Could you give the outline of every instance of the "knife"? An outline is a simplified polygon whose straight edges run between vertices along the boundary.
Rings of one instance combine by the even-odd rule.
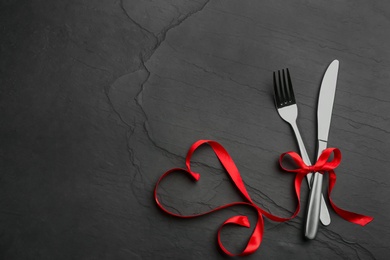
[[[324,75],[321,86],[319,95],[317,115],[318,125],[318,147],[317,160],[321,153],[327,146],[328,136],[329,132],[336,87],[339,66],[339,60],[334,60],[328,67]],[[323,175],[317,171],[314,175],[312,182],[312,188],[310,191],[309,203],[307,215],[307,219],[305,229],[305,236],[309,239],[314,239],[317,233],[319,220],[322,190]]]

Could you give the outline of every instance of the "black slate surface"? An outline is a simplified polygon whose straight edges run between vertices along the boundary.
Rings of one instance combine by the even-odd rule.
[[[289,126],[279,118],[272,100],[272,71],[290,67],[299,108],[299,124],[309,153],[313,158],[316,151],[316,109],[320,82],[327,66],[334,58],[341,61],[329,141],[329,145],[341,148],[343,160],[337,171],[338,180],[333,195],[334,201],[343,208],[376,217],[366,228],[349,223],[331,211],[332,222],[329,227],[320,227],[316,240],[306,241],[303,234],[308,187],[303,184],[302,197],[303,207],[298,217],[288,223],[276,223],[266,219],[264,239],[260,249],[246,259],[386,259],[390,255],[389,158],[390,120],[389,116],[390,78],[390,3],[386,1],[241,1],[236,0],[182,1],[105,0],[101,1],[0,1],[0,103],[1,119],[0,152],[0,259],[226,259],[216,246],[216,231],[224,220],[236,214],[249,214],[253,224],[256,219],[250,209],[237,207],[200,218],[185,220],[169,217],[156,207],[152,194],[155,183],[162,173],[172,167],[184,167],[184,157],[191,144],[199,139],[213,139],[224,145],[235,161],[253,199],[262,207],[281,216],[290,216],[296,205],[292,189],[293,175],[283,173],[276,164],[281,152],[298,149]],[[202,174],[201,180],[195,184],[179,173],[163,183],[160,192],[162,200],[173,210],[187,214],[200,212],[221,204],[241,199],[209,148],[205,147],[195,155],[194,169]],[[224,243],[233,252],[241,251],[252,230],[228,227],[221,232]]]

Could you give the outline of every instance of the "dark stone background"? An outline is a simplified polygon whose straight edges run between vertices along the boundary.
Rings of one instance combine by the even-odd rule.
[[[321,226],[314,241],[302,239],[308,190],[305,184],[302,193],[303,208],[298,217],[288,223],[275,223],[266,219],[264,239],[260,249],[246,259],[386,259],[390,254],[390,172],[390,105],[390,1],[279,1],[200,0],[46,1],[2,0],[0,6],[0,121],[0,259],[226,259],[216,247],[216,233],[220,224],[231,215],[248,213],[255,222],[255,214],[248,209],[237,207],[196,219],[184,220],[169,217],[158,209],[151,194],[157,179],[166,169],[184,166],[184,157],[191,144],[198,139],[213,139],[223,144],[233,157],[252,196],[258,204],[274,213],[287,217],[295,209],[292,187],[293,175],[284,174],[276,165],[279,153],[298,149],[289,126],[279,118],[272,100],[272,72],[288,66],[292,74],[299,110],[298,121],[309,153],[314,159],[316,148],[316,111],[319,88],[324,71],[333,58],[341,61],[329,142],[343,151],[343,162],[337,170],[338,181],[333,194],[334,201],[343,208],[376,217],[366,228],[351,224],[331,212],[332,224],[326,228]],[[182,213],[200,212],[214,206],[241,199],[209,148],[205,147],[195,155],[194,169],[203,175],[196,185],[178,173],[162,184],[161,197],[166,205]],[[222,233],[225,244],[234,253],[243,249],[251,229],[228,227]]]

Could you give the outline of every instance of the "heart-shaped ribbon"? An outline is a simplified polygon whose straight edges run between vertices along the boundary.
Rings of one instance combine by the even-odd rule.
[[[310,172],[329,172],[329,185],[328,192],[329,200],[335,212],[348,221],[364,226],[374,218],[343,210],[336,206],[330,198],[330,195],[336,181],[336,176],[334,170],[339,164],[341,160],[341,153],[339,149],[335,148],[329,148],[324,150],[315,165],[311,166],[306,165],[298,154],[294,152],[287,152],[282,154],[279,159],[280,166],[286,171],[296,173],[294,184],[296,196],[298,201],[296,210],[291,217],[287,218],[278,217],[262,209],[254,203],[247,191],[239,171],[229,153],[218,142],[210,140],[199,140],[192,145],[189,150],[186,157],[186,168],[174,168],[169,170],[162,175],[157,182],[154,191],[154,197],[158,207],[166,213],[173,216],[181,218],[192,218],[202,216],[226,208],[238,205],[245,205],[253,208],[256,210],[258,217],[255,227],[244,250],[238,254],[234,254],[225,248],[221,240],[221,230],[225,225],[232,224],[249,228],[250,224],[247,216],[243,215],[234,216],[226,220],[220,227],[217,234],[219,246],[223,252],[230,256],[242,256],[254,253],[259,247],[263,238],[264,226],[263,215],[272,220],[278,222],[282,222],[290,220],[296,217],[300,210],[300,189],[303,178]],[[200,174],[191,171],[191,158],[196,149],[203,144],[207,144],[210,146],[240,192],[247,201],[245,202],[235,202],[223,205],[214,209],[200,214],[188,215],[181,215],[170,211],[165,208],[158,198],[158,187],[161,181],[169,174],[180,171],[188,174],[196,181],[200,179]],[[294,169],[285,168],[282,164],[283,160],[287,155],[291,157],[298,167]],[[334,158],[328,162],[332,153],[334,154]]]

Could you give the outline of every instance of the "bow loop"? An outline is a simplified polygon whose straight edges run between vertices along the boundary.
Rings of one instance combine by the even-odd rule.
[[[328,148],[324,150],[323,151],[316,162],[316,166],[317,165],[323,169],[323,171],[330,171],[335,169],[336,168],[337,168],[341,161],[342,156],[341,155],[341,151],[337,148]],[[332,152],[334,156],[333,156],[332,160],[329,161],[330,157],[331,158]]]

